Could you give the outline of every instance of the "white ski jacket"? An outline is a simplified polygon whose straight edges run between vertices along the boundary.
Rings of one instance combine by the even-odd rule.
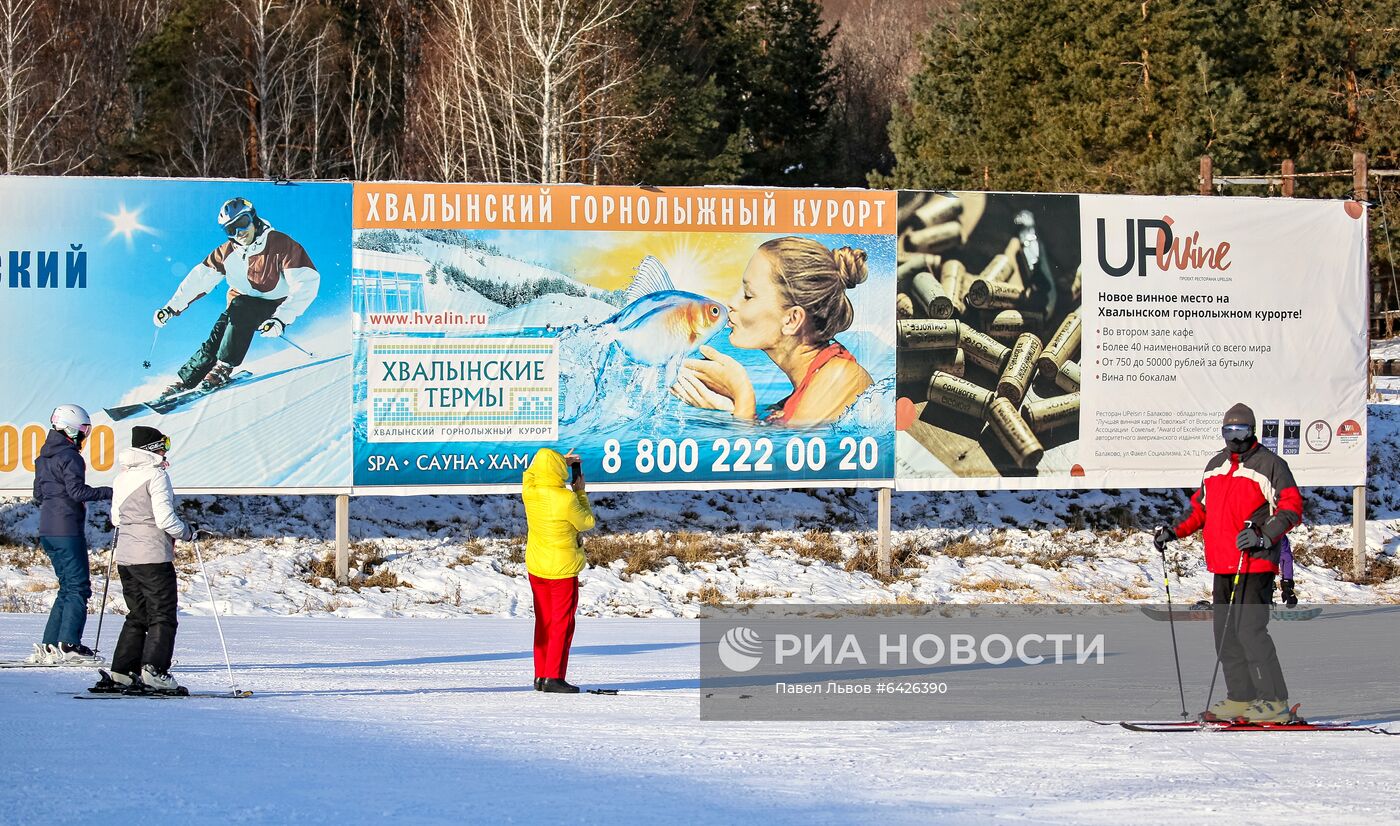
[[[289,327],[307,309],[318,293],[320,277],[304,248],[292,238],[268,225],[251,244],[242,247],[229,240],[214,250],[188,273],[167,304],[177,312],[182,312],[198,299],[209,293],[222,281],[226,281],[230,289],[239,294],[270,300],[283,300],[272,317]]]
[[[167,460],[158,454],[136,448],[127,448],[122,451],[119,458],[122,469],[113,484],[112,523],[120,529],[114,553],[117,565],[129,565],[174,562],[174,540],[187,536],[190,529],[175,513],[173,486],[166,470]]]

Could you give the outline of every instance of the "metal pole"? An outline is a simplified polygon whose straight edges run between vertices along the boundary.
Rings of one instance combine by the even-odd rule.
[[[1365,575],[1366,561],[1365,523],[1366,519],[1366,488],[1364,484],[1353,488],[1353,578],[1359,582]],[[1355,151],[1353,157],[1354,197],[1364,205],[1368,199],[1367,160],[1366,152]],[[1366,319],[1368,380],[1367,385],[1368,400],[1373,390],[1372,383],[1373,373],[1370,360],[1371,342],[1371,322],[1370,315],[1371,289],[1369,267],[1369,256],[1363,251],[1367,262],[1364,272],[1367,303]]]
[[[1353,488],[1353,558],[1352,563],[1354,579],[1359,581],[1365,576],[1366,568],[1366,539],[1365,535],[1366,513],[1366,487],[1362,485]]]
[[[880,488],[878,492],[878,571],[881,576],[890,576],[892,564],[891,543],[891,488]]]
[[[335,568],[336,580],[338,584],[346,584],[348,580],[349,542],[349,495],[336,495],[336,522],[335,533],[336,553]]]

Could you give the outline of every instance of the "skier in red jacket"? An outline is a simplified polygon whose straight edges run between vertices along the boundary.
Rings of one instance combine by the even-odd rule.
[[[1221,428],[1226,447],[1208,461],[1200,489],[1192,496],[1190,513],[1173,528],[1161,526],[1154,532],[1154,543],[1159,550],[1172,540],[1189,536],[1202,528],[1207,566],[1214,575],[1213,604],[1234,606],[1215,610],[1215,638],[1228,695],[1207,710],[1206,718],[1280,722],[1290,719],[1288,694],[1277,652],[1267,628],[1280,555],[1280,539],[1301,521],[1302,499],[1286,461],[1256,441],[1254,412],[1241,402],[1227,410]]]

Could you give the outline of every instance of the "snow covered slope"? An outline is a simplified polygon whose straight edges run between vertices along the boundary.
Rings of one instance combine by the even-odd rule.
[[[1394,821],[1394,739],[1368,734],[1202,734],[1161,736],[1077,723],[722,722],[697,719],[697,629],[689,620],[581,620],[575,638],[569,676],[584,685],[619,688],[619,696],[538,694],[530,690],[530,622],[481,617],[457,622],[233,618],[224,625],[238,685],[255,691],[247,700],[211,699],[74,701],[90,675],[63,671],[0,671],[0,819],[14,826],[136,822],[285,824],[550,822],[613,824],[1042,823],[1298,823],[1369,824]],[[212,622],[197,617],[180,622],[177,672],[192,689],[216,691],[228,686]],[[0,616],[0,651],[15,651],[41,631],[41,617]],[[75,776],[68,794],[51,793],[53,777]],[[130,743],[147,744],[133,758]]]

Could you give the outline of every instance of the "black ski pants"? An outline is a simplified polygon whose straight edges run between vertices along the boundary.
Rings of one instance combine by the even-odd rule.
[[[1213,600],[1218,607],[1214,609],[1214,632],[1229,699],[1239,701],[1287,699],[1288,692],[1275,646],[1268,630],[1275,575],[1271,572],[1240,574],[1238,584],[1235,575],[1215,574]],[[1233,607],[1223,607],[1233,602]]]
[[[118,570],[128,611],[112,659],[112,670],[126,674],[138,674],[144,664],[162,673],[168,672],[172,660],[177,624],[177,583],[174,563],[119,565]]]
[[[270,300],[253,296],[239,295],[233,298],[213,326],[207,339],[179,371],[179,377],[186,388],[192,388],[201,381],[218,360],[237,367],[243,362],[257,328],[270,318],[285,299]]]

